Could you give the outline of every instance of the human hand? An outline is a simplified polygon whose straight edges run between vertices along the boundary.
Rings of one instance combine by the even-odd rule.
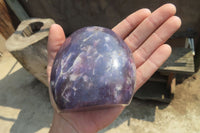
[[[119,35],[126,43],[132,51],[136,66],[136,86],[135,91],[137,91],[152,75],[164,62],[170,55],[171,51],[171,47],[165,43],[174,32],[178,30],[181,24],[181,20],[175,16],[176,10],[175,6],[171,4],[166,4],[156,10],[152,13],[147,9],[142,9],[137,11],[129,16],[112,29],[115,33]],[[71,112],[57,114],[59,113],[55,112],[54,114],[54,118],[52,127],[50,132],[67,132],[90,133],[94,133],[102,129],[112,123],[119,115],[123,111],[124,107],[120,106],[106,109],[89,111],[83,112]],[[58,24],[53,24],[50,29],[48,43],[48,66],[47,68],[48,80],[50,80],[51,69],[53,64],[54,59],[58,50],[65,40],[65,35],[63,30]]]

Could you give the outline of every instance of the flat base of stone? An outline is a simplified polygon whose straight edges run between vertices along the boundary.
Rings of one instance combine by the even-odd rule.
[[[112,105],[100,105],[88,107],[78,108],[80,109],[70,109],[60,110],[60,113],[67,112],[83,112],[87,111],[102,110],[112,108],[121,107],[125,107],[129,105],[130,104],[126,105],[128,104],[114,104]]]

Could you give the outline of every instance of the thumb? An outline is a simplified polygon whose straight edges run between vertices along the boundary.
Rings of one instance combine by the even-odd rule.
[[[57,24],[54,24],[50,27],[49,34],[47,47],[48,53],[48,63],[47,68],[48,82],[50,81],[51,67],[52,69],[53,62],[55,58],[57,52],[60,48],[63,43],[64,43],[65,39],[65,35],[63,30],[61,26]]]

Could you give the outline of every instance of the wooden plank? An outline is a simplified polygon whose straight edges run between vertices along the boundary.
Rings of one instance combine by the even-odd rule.
[[[158,72],[157,72],[153,74],[149,80],[149,81],[158,82],[166,83],[168,79],[168,75],[166,76],[162,75]]]
[[[176,77],[175,75],[171,82],[171,86],[170,91],[171,94],[175,94],[176,84]]]
[[[6,40],[14,31],[15,31],[13,26],[12,23],[11,19],[9,15],[9,12],[4,1],[2,0],[0,0],[0,35],[1,33]]]
[[[147,81],[136,93],[134,96],[134,98],[142,99],[143,100],[151,100],[163,102],[168,103],[170,103],[172,97],[171,96],[170,91],[166,89],[166,83],[158,82]]]
[[[170,72],[179,73],[183,73],[188,74],[186,73],[190,74],[195,72],[194,65],[194,61],[192,53],[192,50],[191,49],[183,48],[173,48],[172,53],[168,60],[160,67],[158,71],[163,72],[172,73]]]
[[[8,4],[12,11],[13,11],[20,21],[24,20],[29,18],[28,14],[26,12],[23,8],[18,1],[19,0],[5,0],[7,4]]]
[[[175,92],[176,82],[176,77],[174,73],[170,73],[168,77],[167,88],[170,92],[172,94],[176,93]]]

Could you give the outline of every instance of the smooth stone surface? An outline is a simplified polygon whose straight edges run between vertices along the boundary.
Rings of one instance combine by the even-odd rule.
[[[50,80],[52,94],[56,104],[59,110],[75,110],[88,109],[96,107],[107,107],[115,105],[128,105],[132,99],[135,82],[135,67],[134,62],[131,51],[121,38],[116,35],[112,30],[105,28],[94,26],[92,27],[86,27],[76,31],[73,34],[69,36],[61,47],[56,56],[53,66],[51,74],[51,82]]]

